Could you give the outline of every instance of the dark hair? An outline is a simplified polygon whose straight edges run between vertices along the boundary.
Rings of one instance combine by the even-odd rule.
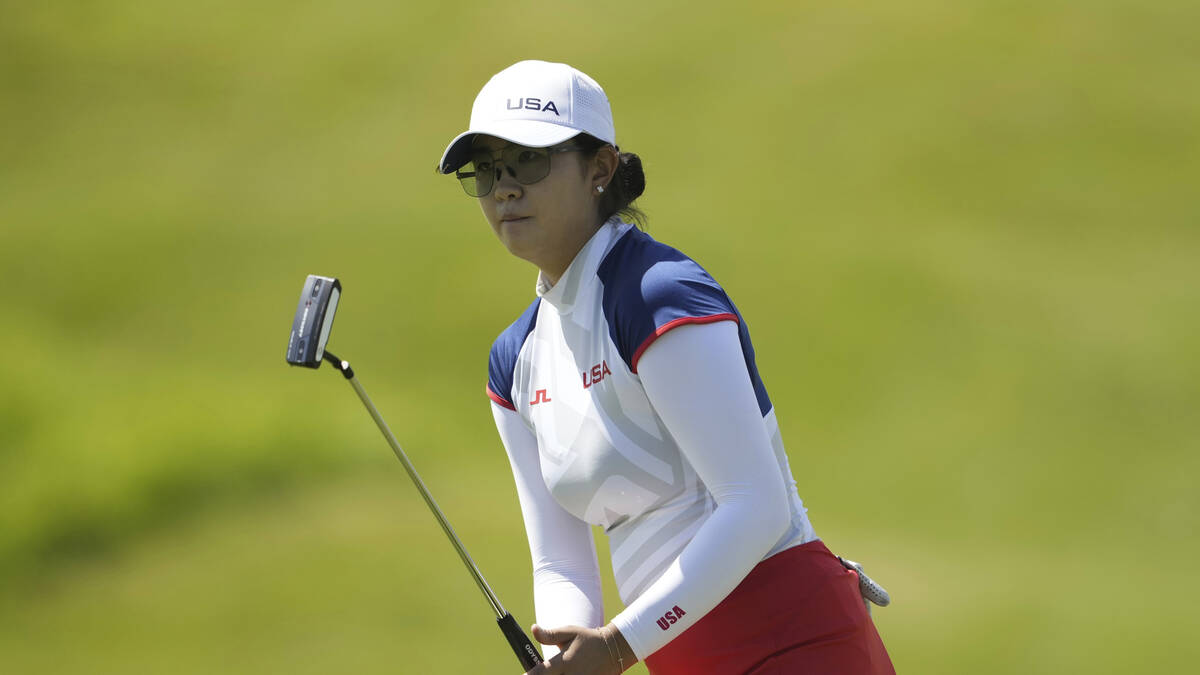
[[[619,161],[611,182],[607,185],[599,204],[600,215],[604,221],[616,214],[621,216],[624,221],[636,223],[640,228],[645,229],[647,217],[633,202],[645,191],[645,178],[641,159],[634,153],[619,152]],[[608,143],[587,134],[579,134],[575,140],[582,148],[584,156],[589,159]]]

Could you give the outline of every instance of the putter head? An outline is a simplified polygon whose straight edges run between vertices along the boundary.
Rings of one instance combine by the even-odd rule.
[[[291,365],[317,369],[323,360],[325,349],[330,333],[341,291],[341,284],[336,278],[308,275],[302,290],[293,323],[286,354],[286,360]]]

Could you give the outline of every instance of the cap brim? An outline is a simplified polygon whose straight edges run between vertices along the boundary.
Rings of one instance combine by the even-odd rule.
[[[468,161],[471,145],[475,136],[479,134],[494,136],[510,142],[530,147],[548,147],[565,141],[581,133],[578,129],[535,120],[498,120],[490,123],[486,129],[471,129],[457,136],[447,147],[438,165],[438,171],[443,174],[448,174],[458,169]]]

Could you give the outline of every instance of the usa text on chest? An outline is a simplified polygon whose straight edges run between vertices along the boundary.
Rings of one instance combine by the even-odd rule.
[[[611,374],[611,371],[607,365],[606,359],[601,362],[591,367],[590,371],[585,371],[581,372],[583,387],[586,389],[604,379],[604,377]]]

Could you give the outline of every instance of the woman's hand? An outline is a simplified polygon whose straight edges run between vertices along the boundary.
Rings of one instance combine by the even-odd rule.
[[[575,626],[547,629],[535,624],[532,628],[533,638],[542,644],[557,646],[562,651],[550,659],[530,670],[526,675],[619,675],[623,669],[620,664],[627,668],[636,661],[629,646],[616,628],[610,624],[600,629],[594,629]]]

